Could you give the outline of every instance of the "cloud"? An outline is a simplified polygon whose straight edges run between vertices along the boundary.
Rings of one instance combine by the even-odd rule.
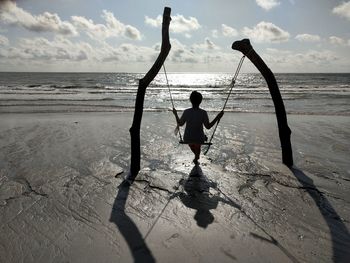
[[[202,27],[201,26],[196,18],[192,17],[187,18],[187,19],[182,15],[176,14],[178,15],[173,16],[170,25],[170,31],[176,33],[186,33],[197,30]],[[153,27],[161,27],[162,23],[162,16],[158,14],[157,18],[154,19],[147,16],[145,16],[145,24],[149,25]]]
[[[196,54],[193,48],[190,48],[180,42],[179,40],[175,39],[171,39],[172,47],[169,58],[170,61],[174,63],[197,63],[201,60],[198,54]]]
[[[141,38],[141,34],[138,29],[130,25],[126,25],[119,21],[115,18],[113,13],[103,10],[103,14],[102,16],[106,22],[107,28],[113,31],[117,36],[121,34],[126,37],[132,39],[136,40],[140,40]]]
[[[218,35],[219,33],[217,29],[215,29],[211,31],[211,34],[213,38],[218,38]]]
[[[19,63],[27,62],[29,66],[37,63],[41,63],[41,68],[45,67],[45,65],[61,65],[61,63],[65,63],[65,65],[70,65],[81,62],[82,67],[89,65],[96,69],[96,67],[104,67],[102,64],[112,62],[118,62],[124,65],[132,63],[147,62],[153,61],[158,52],[152,48],[128,44],[122,44],[116,47],[115,46],[111,46],[105,42],[98,42],[96,46],[91,46],[89,43],[80,41],[74,42],[62,36],[57,36],[52,40],[43,37],[31,38],[20,38],[16,46],[0,47],[0,56],[12,62],[16,61]],[[75,70],[79,71],[81,69],[77,68]]]
[[[2,35],[0,35],[0,46],[6,46],[10,43],[9,42],[8,38]]]
[[[86,43],[74,43],[67,39],[62,37],[57,37],[52,41],[47,40],[49,39],[44,38],[22,39],[21,38],[18,50],[23,52],[30,58],[34,60],[61,60],[76,61],[80,61],[88,59],[88,55],[92,49],[90,45]]]
[[[257,5],[264,9],[264,10],[268,10],[267,11],[281,4],[280,3],[280,2],[276,0],[256,0]]]
[[[135,44],[124,43],[117,47],[113,47],[107,44],[104,45],[103,48],[97,50],[98,54],[98,60],[102,62],[117,62],[125,64],[135,63],[148,62],[154,61],[155,57],[158,52],[155,48],[151,48],[147,47],[134,45]]]
[[[18,45],[9,47],[1,50],[2,57],[12,60],[16,60],[22,63],[25,62],[30,62],[30,65],[37,62],[43,63],[60,62],[64,61],[73,62],[87,60],[89,56],[88,54],[92,52],[92,48],[89,44],[85,43],[73,43],[66,38],[62,37],[57,37],[51,41],[45,38],[40,37],[38,38],[23,38],[19,40]]]
[[[227,37],[234,37],[238,35],[238,31],[235,29],[231,27],[224,24],[220,25],[222,26],[222,34]]]
[[[330,36],[329,39],[330,43],[335,45],[346,46],[347,44],[346,40],[343,39],[339,37],[334,36]]]
[[[301,42],[317,42],[321,40],[320,36],[316,35],[308,34],[299,34],[294,38],[300,41]]]
[[[244,27],[242,31],[243,34],[252,39],[256,42],[261,43],[267,42],[276,43],[285,42],[289,40],[290,34],[272,23],[263,21],[259,23],[253,28]]]
[[[96,24],[91,20],[81,16],[71,16],[72,22],[62,21],[58,15],[47,12],[37,15],[33,15],[21,8],[17,6],[15,2],[7,0],[0,2],[0,21],[6,24],[20,26],[30,31],[39,32],[48,32],[57,33],[63,35],[78,35],[78,29],[85,32],[90,37],[96,39],[105,39],[111,37],[123,36],[130,39],[137,40],[141,40],[141,34],[138,29],[130,25],[126,25],[119,21],[114,17],[113,13],[103,10],[102,17],[106,24]]]
[[[267,49],[267,53],[263,54],[263,55],[269,65],[274,65],[278,71],[297,72],[310,72],[321,71],[329,71],[330,64],[336,66],[335,62],[340,60],[339,56],[333,52],[328,50],[318,50],[320,51],[313,50],[309,50],[305,52],[297,52],[289,50],[285,50],[273,49]]]
[[[77,32],[74,26],[70,23],[66,21],[62,21],[58,15],[49,12],[45,12],[36,16],[31,14],[23,9],[17,6],[16,3],[8,0],[0,2],[0,21],[6,24],[8,24],[22,27],[30,31],[39,32],[51,32],[60,34],[65,35],[77,35]]]
[[[337,15],[347,18],[349,21],[350,19],[350,1],[346,2],[344,2],[341,4],[333,8],[332,12]]]
[[[196,49],[209,50],[216,50],[220,49],[219,47],[212,42],[209,38],[205,38],[204,42],[200,44],[195,44],[192,46]]]
[[[97,39],[105,39],[111,36],[111,33],[105,25],[101,24],[94,24],[94,22],[90,19],[86,19],[85,17],[79,16],[72,16],[72,20],[75,26],[80,30],[86,33],[90,38]]]
[[[141,40],[141,34],[138,29],[130,25],[126,25],[121,22],[115,18],[113,13],[109,12],[110,11],[103,10],[102,17],[105,20],[106,24],[95,24],[92,19],[87,19],[81,16],[72,16],[72,20],[74,25],[79,29],[87,34],[90,38],[99,40],[103,40],[107,38],[114,37],[123,36],[135,40]]]

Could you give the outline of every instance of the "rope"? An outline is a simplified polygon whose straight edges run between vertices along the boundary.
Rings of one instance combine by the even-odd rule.
[[[171,102],[173,109],[175,109],[174,103],[170,87],[168,79],[167,74],[164,63],[163,65],[163,68],[165,75],[166,80],[168,89]],[[176,129],[178,129],[178,133],[180,138],[180,141],[183,141],[181,133],[179,127],[178,123]]]
[[[237,78],[246,56],[244,55],[243,55],[240,60],[233,78],[232,80],[230,89],[227,97],[223,106],[222,111],[224,111],[226,107],[228,101],[231,94]],[[173,109],[175,109],[174,103],[170,87],[168,79],[167,74],[164,63],[163,66],[163,68],[165,75],[166,80],[170,98]],[[214,130],[212,134],[208,143],[208,147],[204,153],[204,155],[206,155],[210,148],[211,144],[211,142],[216,132],[220,120],[218,120],[215,125]],[[183,141],[182,136],[180,130],[178,131],[181,143]],[[248,53],[247,55],[251,52],[252,48]],[[176,129],[180,129],[178,125]]]
[[[173,108],[175,108],[172,95],[168,79],[167,74],[164,63],[163,66],[163,68],[165,75],[166,80],[168,89],[171,102]]]
[[[231,94],[237,78],[240,70],[243,64],[243,62],[246,56],[244,55],[243,55],[240,60],[238,65],[234,76],[231,83],[231,87],[229,91],[228,95],[223,106],[222,111],[224,111],[226,107],[228,100]],[[210,148],[211,144],[211,142],[214,136],[217,129],[218,125],[220,121],[221,120],[218,120],[215,125],[214,130],[210,138],[208,147],[204,153],[204,155],[206,155]]]

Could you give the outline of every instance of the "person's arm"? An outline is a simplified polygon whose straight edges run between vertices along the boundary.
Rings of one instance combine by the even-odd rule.
[[[177,111],[174,107],[173,109],[173,113],[175,116],[177,123],[179,126],[183,126],[185,123],[185,121],[182,114],[181,120],[178,116]]]
[[[210,123],[208,119],[205,120],[204,125],[207,129],[209,129],[214,126],[215,123],[219,121],[220,121],[220,120],[222,117],[224,113],[224,111],[222,111],[213,119],[212,123],[211,121]]]

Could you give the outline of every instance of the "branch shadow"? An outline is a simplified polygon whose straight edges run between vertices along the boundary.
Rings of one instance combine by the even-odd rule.
[[[145,241],[136,225],[131,219],[125,212],[125,207],[128,196],[129,195],[130,185],[127,181],[124,181],[118,186],[119,190],[114,202],[111,213],[110,218],[110,222],[114,222],[127,243],[134,259],[134,263],[141,262],[155,262],[155,260]]]
[[[290,169],[296,178],[303,186],[303,187],[314,201],[322,215],[328,226],[330,231],[332,241],[333,257],[333,262],[336,263],[350,262],[350,234],[346,226],[342,221],[340,217],[335,210],[323,193],[317,189],[317,188],[314,184],[312,179],[306,175],[303,171],[295,167],[291,167]]]

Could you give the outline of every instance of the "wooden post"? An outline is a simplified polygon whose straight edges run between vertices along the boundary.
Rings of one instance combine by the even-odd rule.
[[[244,39],[239,41],[235,41],[232,45],[232,49],[237,50],[243,53],[257,68],[261,73],[265,79],[268,85],[269,90],[274,104],[277,120],[282,151],[282,159],[283,163],[289,167],[293,166],[293,159],[291,143],[290,139],[291,131],[288,125],[286,113],[282,97],[279,90],[275,76],[262,59],[255,51],[251,45],[249,39]]]
[[[131,138],[131,161],[130,168],[129,181],[133,181],[139,173],[140,169],[140,153],[141,155],[140,146],[140,130],[143,111],[144,100],[146,89],[158,73],[166,58],[171,48],[169,37],[169,26],[171,19],[170,14],[172,9],[166,6],[163,13],[162,34],[162,42],[161,49],[160,53],[155,62],[151,68],[142,79],[139,80],[138,90],[136,95],[135,108],[132,125],[129,131]]]

